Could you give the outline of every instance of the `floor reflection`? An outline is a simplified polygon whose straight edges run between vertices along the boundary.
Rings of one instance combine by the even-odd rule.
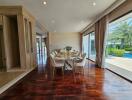
[[[52,72],[49,61],[43,68],[39,67],[40,68],[36,69],[33,71],[27,76],[18,84],[14,87],[3,94],[1,95],[0,99],[7,100],[26,100],[24,99],[31,100],[131,100],[132,96],[132,84],[116,75],[109,71],[105,69],[95,68],[95,64],[93,62],[89,61],[86,63],[85,70],[85,74],[80,73],[76,73],[75,75],[70,71],[66,70],[64,76],[62,74],[60,70],[58,69],[56,74],[54,78],[52,76]],[[126,98],[126,99],[123,98],[127,97]]]
[[[42,72],[45,71],[45,66],[47,61],[47,57],[46,54],[37,54],[37,60],[38,68],[38,72]]]

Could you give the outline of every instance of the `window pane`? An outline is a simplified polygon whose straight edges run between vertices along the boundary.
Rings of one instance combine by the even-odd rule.
[[[90,59],[94,61],[95,61],[96,56],[95,45],[95,33],[93,31],[91,34],[90,32],[90,37],[89,46],[90,44],[89,49],[89,59]]]
[[[132,13],[130,13],[118,19],[111,23],[109,23],[109,32],[107,38],[107,43],[105,53],[106,57],[105,62],[105,67],[106,67],[118,73],[127,78],[131,78],[129,76],[131,76],[132,74],[128,76],[127,74],[124,73],[130,73],[130,70],[132,73]]]
[[[88,58],[88,35],[84,36],[83,37],[83,53],[86,53],[86,57]]]

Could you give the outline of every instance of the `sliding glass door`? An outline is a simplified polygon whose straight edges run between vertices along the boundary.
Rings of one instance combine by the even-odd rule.
[[[88,59],[95,61],[96,56],[95,45],[95,34],[96,33],[92,32],[87,35],[83,36],[83,52],[86,53]]]
[[[105,67],[106,67],[111,70],[131,80],[132,80],[132,77],[129,76],[132,76],[132,13],[130,13],[118,19],[113,21],[114,22],[109,23],[109,30],[108,30],[109,32],[107,37],[107,41],[106,41],[107,43],[106,48],[105,52],[106,50],[105,57]]]
[[[93,60],[94,62],[96,57],[95,42],[95,33],[93,32],[89,34],[90,38],[89,39],[89,46],[90,44],[89,49],[89,59]]]
[[[89,39],[89,35],[85,35],[84,37],[83,35],[83,53],[87,53],[86,54],[87,59],[89,56],[88,50],[89,46],[88,39]]]
[[[47,50],[45,42],[45,37],[44,39],[41,35],[37,35],[36,40],[37,53],[37,57],[38,65],[41,65],[46,64],[47,56]]]

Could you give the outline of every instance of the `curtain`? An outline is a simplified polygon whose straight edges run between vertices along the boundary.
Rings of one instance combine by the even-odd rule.
[[[84,52],[82,51],[83,49],[83,34],[82,33],[78,33],[80,34],[80,52]]]
[[[104,41],[106,32],[107,28],[106,30],[107,26],[107,16],[105,16],[97,22],[95,24],[95,40],[96,54],[96,64],[98,67],[102,67],[103,62],[104,48]]]

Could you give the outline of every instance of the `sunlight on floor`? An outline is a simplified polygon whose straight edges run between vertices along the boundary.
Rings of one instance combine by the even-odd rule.
[[[113,65],[114,65],[127,70],[130,71],[132,71],[132,59],[130,58],[116,57],[109,57],[111,58],[107,58],[105,62],[110,64]]]

